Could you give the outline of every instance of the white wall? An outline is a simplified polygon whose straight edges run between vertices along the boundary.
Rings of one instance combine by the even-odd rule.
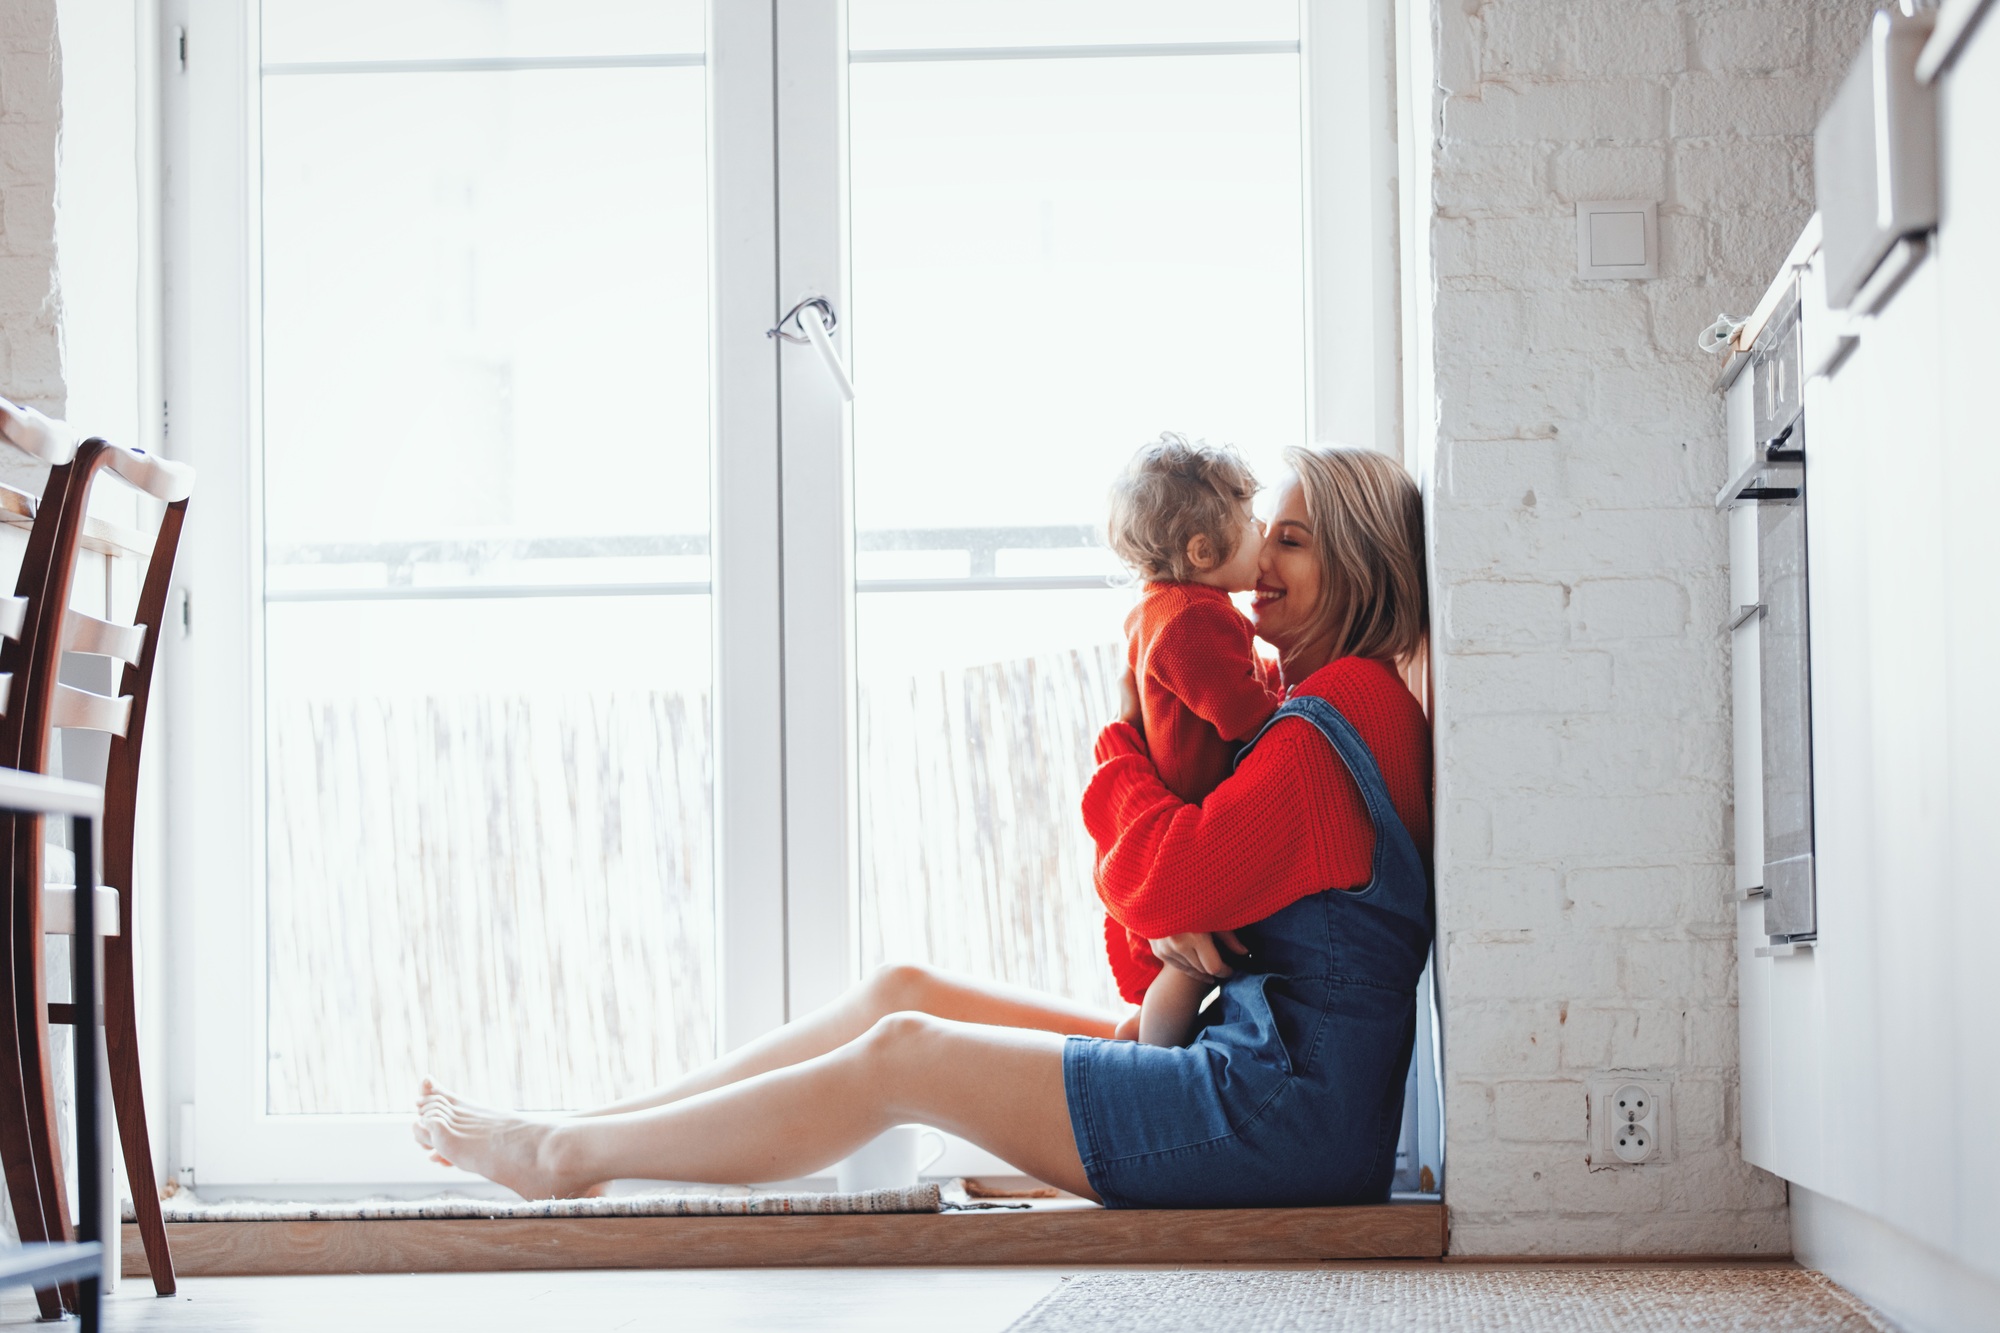
[[[1865,0],[1773,0],[1759,5],[1445,0],[1436,11],[1443,131],[1432,159],[1436,428],[1432,571],[1437,595],[1438,863],[1447,1097],[1447,1192],[1456,1253],[1786,1253],[1789,1244],[1784,1183],[1744,1163],[1738,1141],[1726,637],[1725,527],[1710,503],[1725,471],[1722,413],[1695,333],[1721,310],[1746,315],[1810,213],[1810,131],[1871,10]],[[1666,1163],[1593,1170],[1587,1161],[1585,1078],[1612,1069],[1649,1070],[1670,1081],[1676,1131]],[[1574,203],[1608,197],[1658,200],[1662,275],[1653,281],[1584,282],[1575,277]]]
[[[1992,143],[2000,119],[2000,27],[1988,20],[1941,83],[1944,207],[1934,255],[1876,317],[1859,325],[1860,344],[1835,375],[1807,385],[1818,946],[1807,956],[1756,959],[1760,916],[1744,909],[1741,956],[1745,1038],[1745,1152],[1798,1185],[1797,1250],[1913,1329],[1992,1328],[2000,1296],[2000,1152],[1994,1107],[2000,1106],[1999,973],[1989,957],[2000,923],[1994,871],[2000,855],[2000,703],[1992,686],[2000,642],[1994,585],[2000,546],[1990,509],[1999,477],[1988,387],[2000,358],[1993,313],[2000,304],[2000,163]]]
[[[60,415],[67,407],[60,333],[61,301],[56,272],[55,189],[62,86],[55,0],[8,0],[0,6],[0,394]],[[39,492],[40,469],[8,451],[0,451],[0,481]]]

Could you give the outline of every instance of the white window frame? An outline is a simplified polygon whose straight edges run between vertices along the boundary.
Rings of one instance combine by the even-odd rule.
[[[849,412],[811,351],[764,335],[796,301],[822,295],[847,310],[845,5],[824,0],[709,0],[707,64],[710,161],[712,603],[720,1045],[730,1049],[838,995],[857,972],[853,531]],[[162,36],[188,35],[186,69],[169,64],[161,95],[166,159],[167,382],[173,451],[201,469],[201,508],[182,548],[192,630],[169,686],[169,891],[184,922],[177,963],[193,970],[195,1141],[173,1153],[206,1184],[463,1185],[465,1175],[429,1164],[409,1141],[405,1115],[266,1115],[262,602],[258,49],[255,0],[165,0]],[[1397,241],[1394,0],[1366,0],[1363,21],[1341,0],[1302,0],[1306,127],[1308,420],[1315,435],[1403,452]],[[995,1169],[992,1160],[953,1153],[957,1169]]]

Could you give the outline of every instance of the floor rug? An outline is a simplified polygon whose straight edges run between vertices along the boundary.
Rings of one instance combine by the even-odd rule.
[[[660,1217],[888,1213],[937,1213],[943,1207],[940,1186],[929,1183],[907,1188],[854,1193],[702,1193],[668,1192],[625,1194],[593,1198],[526,1201],[499,1201],[448,1194],[416,1199],[375,1198],[347,1201],[279,1202],[260,1200],[203,1200],[185,1190],[161,1203],[167,1223],[280,1221],[413,1220],[503,1218]],[[123,1214],[126,1221],[136,1220],[129,1201]]]
[[[1084,1275],[1071,1279],[1014,1324],[1011,1333],[1213,1333],[1220,1328],[1285,1333],[1603,1333],[1893,1333],[1893,1327],[1819,1273],[1799,1269],[1699,1267],[1532,1269],[1463,1269],[1430,1265],[1398,1268],[1247,1272],[1134,1272]]]

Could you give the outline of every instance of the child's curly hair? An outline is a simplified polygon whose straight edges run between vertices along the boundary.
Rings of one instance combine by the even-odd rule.
[[[1191,442],[1177,432],[1163,432],[1158,440],[1141,447],[1111,489],[1108,547],[1142,580],[1187,582],[1197,571],[1189,559],[1188,546],[1194,537],[1206,534],[1221,562],[1232,557],[1240,538],[1242,507],[1254,498],[1259,486],[1248,465],[1231,446]]]

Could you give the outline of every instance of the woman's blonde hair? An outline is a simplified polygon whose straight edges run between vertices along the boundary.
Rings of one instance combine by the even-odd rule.
[[[1325,573],[1317,622],[1307,647],[1328,647],[1328,661],[1353,655],[1405,665],[1423,648],[1428,631],[1428,599],[1421,496],[1411,476],[1398,462],[1377,450],[1354,446],[1288,447],[1284,457],[1300,483],[1316,550]]]
[[[1259,488],[1250,468],[1232,447],[1191,441],[1177,432],[1163,432],[1159,439],[1139,449],[1112,487],[1107,539],[1111,551],[1142,580],[1186,582],[1198,571],[1188,556],[1189,543],[1198,535],[1207,537],[1220,562],[1233,557],[1244,526],[1244,513]]]

